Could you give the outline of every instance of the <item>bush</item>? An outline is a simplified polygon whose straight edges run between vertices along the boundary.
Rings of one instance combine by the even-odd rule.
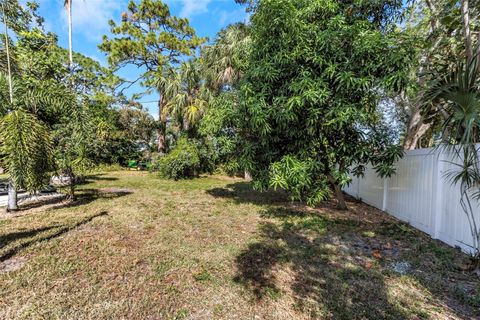
[[[176,146],[165,156],[159,159],[158,164],[161,178],[162,177],[176,180],[186,178],[191,178],[196,176],[200,173],[201,165],[199,150],[196,143],[186,138],[182,137],[178,141]]]

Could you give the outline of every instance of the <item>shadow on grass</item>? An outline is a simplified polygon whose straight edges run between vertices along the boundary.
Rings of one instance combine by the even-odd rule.
[[[8,243],[25,238],[34,237],[33,239],[29,240],[18,245],[8,250],[0,255],[0,262],[3,262],[9,259],[18,253],[22,250],[27,248],[37,243],[50,240],[60,236],[70,231],[90,222],[94,219],[102,216],[106,216],[109,214],[105,211],[103,211],[98,213],[91,216],[85,218],[73,224],[65,225],[55,225],[37,229],[27,231],[17,232],[5,235],[0,237],[0,242],[1,246],[0,248],[6,246]],[[42,233],[47,233],[43,236],[37,237],[36,236]],[[55,228],[55,231],[51,233],[47,231],[54,230]]]
[[[276,299],[286,292],[292,292],[294,300],[295,308],[311,318],[348,319],[404,319],[423,318],[426,312],[415,306],[415,296],[410,297],[402,296],[403,301],[397,299],[387,287],[387,282],[400,276],[387,269],[390,261],[395,261],[398,257],[396,248],[391,248],[392,259],[386,257],[388,252],[381,251],[382,245],[396,240],[383,235],[376,239],[365,238],[359,235],[364,225],[355,220],[333,217],[327,217],[314,212],[281,208],[267,208],[261,215],[267,219],[259,226],[259,239],[250,245],[236,257],[237,273],[234,280],[249,289],[257,300]],[[464,310],[457,312],[450,299],[444,296],[444,290],[439,291],[426,281],[421,281],[422,285],[442,304],[451,306],[454,313],[461,317],[465,316]],[[378,231],[388,233],[392,225],[379,222]],[[384,267],[381,262],[373,257],[373,252],[380,252],[386,258]],[[412,235],[406,235],[402,240],[407,247],[412,244],[406,239]]]
[[[76,192],[76,199],[73,201],[65,201],[65,197],[59,197],[42,200],[27,204],[21,206],[20,211],[28,210],[48,205],[53,206],[49,209],[56,210],[66,208],[71,208],[80,206],[88,204],[96,200],[101,199],[113,199],[132,194],[132,191],[124,190],[106,191],[99,189],[81,189]]]
[[[61,227],[62,226],[57,225],[53,225],[53,226],[44,227],[35,229],[22,231],[18,232],[15,232],[4,235],[0,235],[0,248],[2,248],[6,246],[11,242],[13,242],[23,238],[28,238],[33,237],[40,233],[53,229]]]
[[[98,181],[116,181],[120,179],[116,177],[106,176],[106,174],[102,173],[96,173],[98,174],[93,174],[85,176],[82,181],[77,183],[79,185],[86,185],[94,183]]]
[[[251,203],[260,205],[264,205],[284,203],[289,201],[288,196],[285,192],[277,191],[269,191],[261,192],[253,190],[251,183],[245,182],[238,182],[236,183],[229,184],[224,188],[214,188],[206,191],[207,193],[216,198],[225,198],[234,200],[237,203]]]

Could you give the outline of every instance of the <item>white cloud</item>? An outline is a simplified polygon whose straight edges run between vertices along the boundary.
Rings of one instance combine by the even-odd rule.
[[[101,39],[102,35],[108,33],[109,29],[108,21],[115,18],[115,14],[119,12],[123,5],[122,1],[114,0],[73,0],[72,12],[73,32],[76,33],[81,33],[93,40],[97,41]],[[62,15],[65,25],[68,20],[66,10],[62,7],[63,15]]]
[[[190,18],[196,15],[202,14],[208,12],[208,5],[210,4],[211,0],[181,0],[182,4],[182,7],[179,15],[186,18]]]

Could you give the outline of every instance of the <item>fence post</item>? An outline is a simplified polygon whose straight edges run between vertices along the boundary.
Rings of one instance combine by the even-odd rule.
[[[382,207],[382,211],[386,211],[387,210],[388,192],[388,179],[386,178],[384,178],[383,195]]]
[[[443,152],[440,150],[435,151],[435,164],[433,169],[432,182],[433,191],[431,211],[432,219],[431,236],[435,239],[439,239],[442,225],[442,218],[443,196],[443,191],[444,183],[443,179],[444,163],[445,160]]]

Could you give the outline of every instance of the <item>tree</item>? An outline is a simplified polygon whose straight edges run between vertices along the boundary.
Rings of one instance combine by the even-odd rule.
[[[9,105],[8,114],[0,120],[0,148],[2,156],[1,160],[2,166],[6,168],[10,178],[7,211],[12,211],[18,209],[16,192],[20,187],[29,192],[35,192],[48,183],[48,173],[53,171],[52,148],[48,127],[28,110],[34,108],[36,104],[44,102],[49,99],[41,94],[44,92],[25,90],[26,82],[12,79],[6,20],[5,21],[5,39],[7,58],[8,82],[8,100],[5,94],[0,95],[3,99],[2,104]]]
[[[122,130],[124,131],[128,140],[142,143],[143,144],[148,145],[152,142],[154,129],[155,129],[155,122],[152,116],[148,112],[148,110],[144,109],[141,104],[132,102],[123,105],[119,110],[119,118],[118,120]]]
[[[439,131],[439,125],[443,120],[443,115],[439,112],[434,120],[426,121],[425,116],[421,111],[429,81],[435,76],[435,70],[440,65],[446,65],[455,60],[460,51],[461,42],[458,35],[461,34],[462,25],[458,10],[459,4],[455,1],[448,1],[444,0],[436,1],[424,0],[426,1],[413,1],[405,14],[406,18],[404,22],[404,33],[409,35],[416,40],[414,46],[417,51],[416,62],[412,66],[409,84],[404,90],[395,93],[395,102],[400,108],[405,116],[405,134],[403,138],[403,148],[409,150],[417,148],[433,146],[435,137]]]
[[[122,20],[120,24],[110,21],[111,29],[114,38],[109,38],[105,35],[100,48],[108,54],[108,61],[113,68],[118,69],[127,65],[134,65],[141,69],[142,73],[136,81],[141,80],[143,85],[150,89],[158,89],[160,97],[158,105],[159,111],[158,136],[158,150],[163,153],[166,151],[165,144],[165,136],[167,119],[163,110],[167,102],[161,87],[156,88],[155,84],[171,66],[180,62],[183,57],[192,55],[197,47],[203,43],[205,39],[197,37],[194,30],[189,24],[187,19],[182,19],[171,15],[168,6],[159,0],[142,0],[138,5],[133,1],[129,2],[127,12],[122,14]]]
[[[202,48],[200,58],[204,83],[211,94],[203,117],[199,126],[199,133],[203,136],[214,141],[217,161],[215,165],[220,165],[229,174],[237,174],[243,169],[238,161],[240,154],[241,147],[239,134],[241,113],[240,105],[239,88],[247,70],[249,53],[251,49],[250,27],[243,23],[237,23],[226,27],[218,33],[214,43]],[[249,177],[246,171],[244,176]]]
[[[128,140],[118,121],[118,113],[113,106],[124,97],[115,96],[113,92],[119,81],[108,69],[101,67],[99,63],[78,53],[73,52],[76,64],[70,69],[69,51],[58,46],[56,34],[46,33],[38,28],[21,31],[16,37],[17,41],[15,45],[16,69],[14,80],[15,109],[20,109],[34,116],[46,126],[53,142],[53,151],[56,172],[61,175],[68,175],[70,180],[69,197],[74,199],[76,177],[83,174],[94,163],[110,163],[123,160],[124,155],[132,153],[134,143]]]
[[[166,112],[178,121],[182,131],[192,131],[199,121],[205,112],[209,99],[209,93],[203,84],[203,79],[201,73],[200,65],[198,60],[191,60],[181,64],[179,70],[173,73],[171,78],[165,80],[169,83],[165,85],[165,96],[167,100],[165,107]]]
[[[9,45],[8,31],[6,11],[4,2],[2,5],[2,10],[3,20],[5,28],[4,32],[5,40],[6,58],[7,64],[8,80],[9,98],[8,103],[10,106],[10,108],[13,107],[13,89],[12,84],[11,63]],[[15,182],[15,178],[11,174],[8,189],[8,195],[7,212],[9,211],[18,210],[17,201],[17,186]],[[11,152],[15,149],[8,149],[8,148],[4,151]],[[7,109],[7,113],[12,110]],[[7,132],[2,132],[5,134]],[[7,139],[7,144],[9,142]]]
[[[257,188],[264,189],[269,187],[285,189],[290,192],[292,199],[306,200],[311,206],[328,197],[332,187],[340,208],[347,208],[340,188],[349,182],[349,173],[361,174],[368,163],[372,164],[380,175],[387,176],[394,172],[393,163],[401,154],[400,148],[390,141],[377,111],[378,103],[382,91],[388,88],[399,90],[406,83],[406,75],[402,72],[410,62],[412,53],[394,24],[403,4],[399,1],[365,2],[342,2],[330,0],[275,0],[265,0],[259,2],[252,19],[251,30],[252,46],[247,73],[241,94],[243,126],[239,129],[244,143],[242,161],[253,177]]]
[[[12,186],[15,190],[22,188],[29,192],[39,191],[43,187],[47,185],[49,180],[49,175],[53,170],[53,149],[48,128],[33,115],[21,109],[16,109],[11,112],[0,120],[0,151],[2,155],[1,161],[2,167],[6,168],[11,180]]]
[[[7,0],[3,17],[5,26],[16,34],[11,41],[5,32],[0,63],[0,161],[10,175],[12,181],[10,191],[22,188],[30,192],[36,192],[49,181],[48,177],[53,174],[68,175],[72,183],[68,191],[70,198],[74,198],[76,177],[82,174],[94,164],[120,162],[137,155],[139,147],[120,120],[120,111],[115,107],[124,101],[124,95],[114,93],[121,80],[92,59],[58,46],[58,36],[51,32],[45,32],[42,26],[43,19],[35,13],[39,6],[34,3],[28,3],[26,9],[15,0]],[[16,198],[14,192],[10,192],[12,201],[10,208],[16,208]],[[8,74],[12,73],[10,86]],[[72,56],[76,64],[72,66]]]
[[[212,45],[206,46],[202,48],[201,59],[203,66],[202,72],[204,76],[209,89],[215,92],[221,92],[227,89],[233,89],[237,88],[240,81],[243,77],[245,73],[247,65],[247,58],[250,47],[249,27],[243,23],[238,23],[229,26],[219,32],[215,41]]]
[[[10,176],[12,188],[16,190],[22,188],[29,192],[35,192],[48,183],[49,174],[54,171],[53,150],[51,139],[51,125],[55,122],[57,117],[68,109],[64,106],[74,99],[65,97],[66,88],[52,79],[51,66],[47,61],[55,61],[52,66],[59,67],[54,56],[41,61],[41,68],[31,68],[33,63],[38,62],[36,54],[41,54],[36,46],[30,47],[33,43],[38,45],[38,41],[46,39],[39,29],[35,28],[31,31],[21,31],[17,37],[19,42],[15,48],[17,71],[13,77],[9,77],[9,95],[0,93],[1,103],[10,105],[9,113],[1,121],[0,130],[2,134],[1,144],[2,148],[2,162]],[[16,200],[12,193],[11,205],[8,206],[8,210],[16,209]],[[51,47],[46,46],[45,50]]]
[[[67,11],[68,21],[68,27],[69,47],[69,67],[71,71],[73,68],[73,57],[72,38],[72,0],[65,0],[64,2],[64,6]]]

